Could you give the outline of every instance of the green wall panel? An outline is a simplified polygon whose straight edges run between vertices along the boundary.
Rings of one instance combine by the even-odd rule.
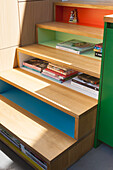
[[[49,30],[40,28],[38,28],[38,43],[41,44],[41,43],[50,41],[55,40],[56,34],[56,32],[54,31]]]
[[[96,43],[94,44],[99,43],[103,41],[95,38],[92,38],[84,36],[83,36],[72,34],[61,32],[50,30],[39,28],[38,29],[38,42],[39,44],[44,43],[46,42],[46,45],[48,41],[49,44],[51,40],[52,41],[55,42],[56,40],[56,43],[66,41],[72,39],[76,39],[89,42]],[[55,43],[54,48],[56,45]],[[52,47],[52,44],[51,45]]]
[[[57,30],[56,35],[56,39],[59,40],[66,41],[72,39],[77,39],[83,41],[91,42],[92,43],[96,43],[94,44],[99,43],[103,41],[95,38],[92,38],[84,36],[83,36],[72,34],[62,32],[58,32]]]

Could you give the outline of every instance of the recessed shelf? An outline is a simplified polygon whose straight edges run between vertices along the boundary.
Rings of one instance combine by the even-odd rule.
[[[36,28],[41,28],[51,30],[62,32],[73,34],[80,35],[93,38],[102,39],[103,39],[103,29],[101,28],[92,27],[80,25],[75,24],[71,24],[58,22],[50,22],[46,23],[40,24],[35,25],[38,27]]]
[[[61,50],[60,50],[53,48],[41,45],[33,44],[33,45],[17,48],[17,52],[20,52],[25,54],[28,55],[42,59],[46,60],[53,63],[58,64],[62,66],[71,68],[76,70],[99,78],[100,76],[101,59],[100,59],[97,57],[88,57],[90,52],[86,52],[85,55],[80,55],[68,52]]]
[[[21,69],[14,69],[6,71],[5,71],[1,73],[0,78],[0,79],[4,81],[33,96],[43,101],[60,110],[74,117],[78,117],[88,110],[92,108],[97,105],[97,100],[80,93],[76,91],[70,89],[59,84],[57,84],[51,81],[36,75],[34,75],[31,73],[29,73]]]
[[[41,120],[37,118],[37,120],[35,121],[27,116],[28,114],[30,117],[31,113],[25,110],[9,100],[4,97],[0,95],[0,124],[10,131],[16,136],[23,142],[31,148],[31,150],[34,150],[38,153],[48,161],[50,161],[57,157],[60,154],[67,149],[76,142],[76,140],[66,135],[55,128],[50,126],[50,125]],[[46,145],[45,143],[46,140]]]
[[[67,87],[74,90],[86,95],[94,98],[98,100],[98,97],[99,91],[97,91],[90,89],[90,91],[82,89],[83,88],[78,88],[75,86],[71,85],[71,80],[73,79],[70,79],[62,83],[59,82],[49,77],[37,72],[30,69],[23,67],[19,67],[22,69],[32,73],[41,77],[43,77],[48,80],[48,79],[54,82],[58,83],[63,86],[66,87]]]
[[[56,48],[57,43],[63,42],[59,40],[51,40],[53,41],[49,41],[41,43],[39,44],[46,46]],[[93,50],[89,50],[89,51],[84,52],[81,54],[79,55],[81,55],[93,58],[99,60],[101,60],[101,58],[95,56],[95,52]]]

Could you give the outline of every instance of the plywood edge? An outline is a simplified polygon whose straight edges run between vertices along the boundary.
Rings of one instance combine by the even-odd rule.
[[[50,170],[57,170],[61,168],[61,169],[65,169],[70,167],[71,165],[77,161],[86,153],[91,149],[92,149],[94,142],[94,129],[92,132],[87,135],[87,136],[82,139],[78,141],[74,144],[67,150],[62,154],[58,156],[58,157],[53,160],[52,161],[50,166]]]
[[[113,23],[113,14],[109,15],[104,16],[104,22],[106,22]]]
[[[86,2],[88,1],[83,2],[82,0],[81,4],[79,0],[78,3],[63,2],[56,2],[53,4],[60,6],[76,7],[87,8],[102,9],[113,10],[113,5],[110,4],[112,3],[106,3],[102,2],[104,3],[98,2]]]
[[[78,135],[78,139],[81,139],[82,138],[93,130],[95,129],[96,125],[96,121],[97,109],[97,105],[95,106],[89,110],[85,113],[81,115],[80,114],[79,121]]]
[[[79,140],[88,135],[91,131],[95,129],[96,123],[97,107],[97,105],[96,105],[84,113],[79,116],[79,118],[75,118],[75,139],[78,140]]]

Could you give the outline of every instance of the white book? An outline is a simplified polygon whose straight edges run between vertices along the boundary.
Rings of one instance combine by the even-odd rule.
[[[80,54],[80,51],[75,50],[64,47],[58,46],[56,46],[56,48],[62,50],[74,53],[79,54]]]
[[[98,99],[98,97],[99,91],[97,91],[95,90],[80,84],[76,83],[72,81],[71,80],[71,85],[74,86],[74,89],[79,92],[91,97],[92,97],[96,99]]]

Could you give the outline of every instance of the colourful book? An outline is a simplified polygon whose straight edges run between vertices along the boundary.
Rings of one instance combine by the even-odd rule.
[[[95,47],[98,47],[102,48],[103,47],[103,43],[98,43],[100,44],[96,44]]]
[[[45,70],[41,73],[43,74],[56,79],[60,81],[61,80],[62,80],[58,75],[52,74],[52,73]]]
[[[95,50],[95,56],[100,57],[102,57],[102,52],[96,52]]]
[[[82,80],[87,83],[96,84],[98,84],[100,80],[100,79],[93,76],[87,75],[89,74],[80,73],[80,75],[79,73],[77,77],[81,80]]]
[[[67,68],[62,67],[58,65],[51,63],[49,63],[47,67],[49,69],[55,71],[64,75],[68,75],[74,72],[75,72],[75,70]]]
[[[78,71],[74,71],[71,73],[67,75],[65,75],[63,74],[50,69],[47,68],[42,71],[47,71],[51,73],[53,73],[53,75],[57,75],[63,79],[67,78],[78,73]]]
[[[79,54],[86,51],[91,50],[94,48],[95,44],[93,43],[86,42],[74,39],[71,40],[59,43],[56,45],[56,48],[63,50],[70,51],[68,52],[73,52]]]
[[[102,53],[103,45],[103,43],[99,43],[101,44],[96,44],[94,48],[94,51],[100,53]]]
[[[23,66],[27,66],[28,67],[36,70],[41,72],[41,71],[47,67],[48,63],[47,61],[36,58],[34,58],[23,62]]]
[[[99,91],[99,83],[97,84],[93,84],[89,82],[87,82],[83,80],[79,79],[79,77],[77,76],[73,78],[72,79],[73,84],[72,82],[73,86],[75,84],[73,83],[81,85],[81,87],[87,87],[94,90]]]

